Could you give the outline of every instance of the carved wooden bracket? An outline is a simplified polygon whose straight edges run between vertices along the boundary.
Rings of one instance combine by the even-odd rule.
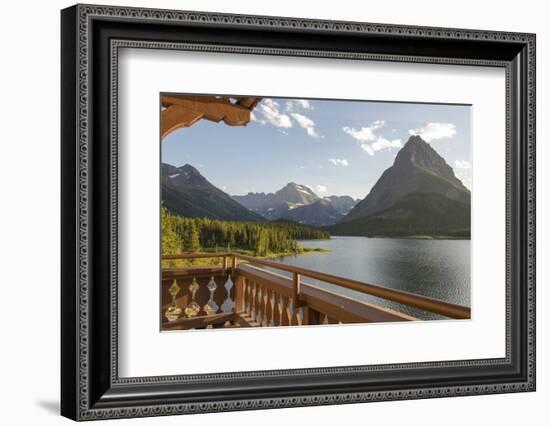
[[[205,119],[216,122],[224,121],[227,125],[238,126],[246,125],[250,120],[250,113],[261,99],[256,97],[232,97],[226,96],[222,97],[210,96],[176,95],[163,95],[161,99],[163,109],[161,115],[161,139],[163,139],[169,134],[178,128],[191,126],[200,119]]]

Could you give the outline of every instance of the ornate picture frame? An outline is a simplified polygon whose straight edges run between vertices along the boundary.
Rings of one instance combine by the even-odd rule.
[[[518,33],[254,16],[87,5],[76,5],[61,12],[62,84],[62,185],[62,232],[61,333],[62,337],[61,414],[75,420],[86,420],[272,408],[516,392],[535,391],[535,35]],[[119,49],[125,48],[177,50],[394,62],[499,67],[506,72],[506,207],[506,332],[505,357],[446,361],[367,365],[145,377],[119,377],[117,287],[118,240],[117,107]]]

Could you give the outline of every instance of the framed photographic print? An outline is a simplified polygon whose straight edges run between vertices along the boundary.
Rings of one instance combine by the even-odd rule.
[[[62,10],[62,414],[76,420],[147,416],[527,391],[535,390],[535,35],[529,34],[82,5]]]

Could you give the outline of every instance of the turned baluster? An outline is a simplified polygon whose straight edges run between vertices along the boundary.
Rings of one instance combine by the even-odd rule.
[[[267,289],[266,294],[266,307],[265,311],[266,321],[266,326],[272,326],[274,321],[273,316],[274,311],[273,310],[273,292],[271,289]]]
[[[171,302],[165,313],[165,317],[171,322],[177,320],[181,316],[182,312],[181,307],[177,306],[176,300],[176,296],[177,296],[181,289],[177,282],[177,280],[173,280],[173,282],[169,289],[169,293],[171,296]]]
[[[291,313],[291,317],[290,324],[294,326],[295,325],[301,325],[300,312],[300,307],[293,304],[292,310]]]
[[[291,310],[290,308],[291,302],[290,298],[286,296],[282,296],[282,317],[281,324],[282,326],[286,326],[290,325],[291,321]]]
[[[235,312],[242,312],[245,308],[246,304],[245,297],[245,277],[240,276],[235,279],[234,284],[232,289],[234,292],[234,299],[235,303],[234,308]]]
[[[281,296],[276,292],[274,292],[273,314],[274,326],[278,326],[282,325],[282,321],[281,317],[282,313],[281,304]]]
[[[263,318],[264,306],[263,302],[264,294],[264,288],[258,285],[256,300],[257,300],[256,304],[257,308],[255,318],[256,321],[261,327],[263,323]]]
[[[184,313],[186,317],[194,317],[198,316],[202,308],[201,307],[200,303],[197,302],[197,291],[201,288],[195,277],[193,277],[192,282],[188,285],[188,290],[190,294],[190,301],[184,309]]]
[[[196,316],[203,316],[207,315],[206,310],[205,312],[204,307],[209,300],[211,294],[207,286],[211,279],[211,277],[193,277],[194,283],[192,282],[189,287],[190,292],[192,292],[191,288],[195,289],[195,295],[194,299],[200,308]]]
[[[214,294],[219,287],[215,280],[213,276],[212,276],[206,286],[207,290],[208,290],[210,295],[208,301],[203,306],[203,310],[205,314],[209,316],[217,313],[220,309],[220,305],[215,299]]]
[[[214,302],[218,305],[218,309],[216,313],[223,313],[222,306],[228,297],[228,292],[225,286],[226,282],[226,275],[217,276],[215,281],[217,285],[217,287],[214,292]]]
[[[269,318],[270,312],[268,311],[270,311],[269,307],[270,299],[269,289],[265,288],[264,287],[263,296],[263,312],[264,326],[269,326],[270,322],[270,316]]]
[[[253,282],[247,279],[246,281],[247,285],[246,292],[247,296],[246,311],[247,315],[251,316],[252,315],[253,305]]]
[[[257,303],[258,289],[259,289],[258,285],[254,282],[251,283],[252,288],[251,295],[251,302],[252,300],[251,307],[251,316],[254,320],[255,319],[257,315]]]

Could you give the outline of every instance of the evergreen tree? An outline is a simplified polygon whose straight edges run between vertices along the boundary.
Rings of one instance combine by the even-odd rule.
[[[184,245],[185,251],[191,253],[200,252],[201,246],[199,237],[199,233],[195,222],[190,222],[187,229],[186,237],[184,241]]]
[[[299,252],[301,249],[296,240],[318,239],[325,239],[331,236],[325,231],[292,222],[280,221],[266,223],[248,222],[235,222],[204,218],[193,218],[183,217],[171,214],[163,207],[162,212],[162,253],[198,252],[202,250],[233,249],[249,250],[260,256],[265,256],[271,253]]]
[[[168,214],[167,209],[161,206],[161,248],[163,254],[175,254],[180,253],[182,248],[181,244],[181,240],[176,231],[174,217]],[[167,260],[162,262],[164,267],[175,267],[177,262],[173,260]]]

